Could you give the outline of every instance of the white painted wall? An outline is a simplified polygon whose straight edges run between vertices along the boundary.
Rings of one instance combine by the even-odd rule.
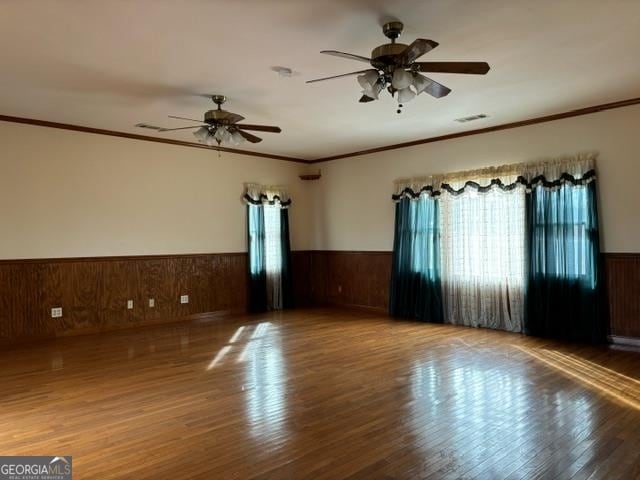
[[[291,212],[292,249],[361,250],[392,250],[394,206],[390,198],[396,177],[452,171],[534,160],[585,151],[598,151],[600,213],[604,252],[640,252],[640,105],[575,118],[334,161],[311,166],[249,156],[225,154],[218,158],[216,152],[99,135],[0,122],[0,259],[224,252],[246,251],[244,206],[240,199],[244,181],[289,185],[294,202]],[[322,179],[312,182],[299,181],[298,173],[322,170]]]
[[[289,185],[294,203],[290,211],[293,249],[308,249],[313,237],[307,223],[310,197],[304,194],[304,186],[298,175],[305,165],[263,158],[223,153],[219,159],[216,152],[149,142],[25,125],[0,122],[0,259],[227,252],[246,251],[245,207],[241,200],[243,182]]]
[[[392,250],[393,239],[394,206],[390,198],[393,190],[392,180],[400,177],[457,171],[487,166],[529,161],[585,151],[599,151],[598,164],[602,250],[608,252],[640,252],[640,106],[634,106],[541,124],[344,159],[313,165],[322,169],[322,177],[313,187],[315,210],[315,231],[313,248],[331,250]],[[482,127],[480,122],[473,126]]]

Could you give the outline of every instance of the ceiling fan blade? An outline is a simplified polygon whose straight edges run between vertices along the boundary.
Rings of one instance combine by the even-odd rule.
[[[185,120],[190,121],[196,122],[202,124],[203,122],[203,120],[199,120],[188,118],[176,116],[170,115],[168,115],[169,118]]]
[[[243,136],[246,140],[252,143],[258,143],[262,141],[262,139],[256,136],[246,132],[239,129],[238,128],[238,133]]]
[[[407,47],[402,53],[398,54],[397,61],[398,65],[408,65],[414,62],[418,58],[439,45],[437,42],[426,39],[417,39],[409,45]]]
[[[421,72],[440,73],[473,74],[484,75],[491,69],[487,62],[417,62],[413,64],[418,66]]]
[[[359,100],[360,103],[367,103],[375,100],[375,99],[366,95],[362,95],[362,96]]]
[[[135,127],[149,129],[158,131],[162,130],[162,127],[159,127],[151,124],[143,123],[142,123],[135,124]]]
[[[426,87],[425,87],[423,91],[431,95],[436,98],[440,98],[445,96],[451,93],[451,89],[429,78],[428,79],[431,83]]]
[[[173,128],[161,128],[157,131],[162,132],[173,131],[178,130],[191,129],[203,127],[208,127],[208,125],[204,124],[200,124],[202,125],[197,125],[185,127]]]
[[[313,83],[327,80],[339,78],[356,75],[362,74],[371,71],[371,69],[365,69],[367,70],[363,70],[334,76],[321,78],[312,80],[306,81],[306,83]]]
[[[363,56],[347,53],[337,51],[333,50],[324,50],[320,52],[320,53],[334,56],[349,59],[370,63],[371,59]]]
[[[226,111],[222,110],[224,111],[218,112],[216,113],[220,113],[220,115],[215,117],[217,120],[221,120],[229,124],[234,124],[245,119],[243,116],[238,114]]]
[[[248,130],[261,131],[275,133],[281,133],[281,128],[276,126],[257,125],[245,124],[238,124],[234,125],[239,129]]]

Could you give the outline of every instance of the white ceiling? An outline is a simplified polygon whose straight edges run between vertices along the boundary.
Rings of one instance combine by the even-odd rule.
[[[246,122],[280,125],[282,134],[263,134],[264,142],[246,148],[260,152],[312,159],[444,134],[483,127],[640,96],[640,1],[636,0],[387,0],[246,0],[224,1],[198,0],[3,0],[0,6],[0,114],[193,141],[190,131],[161,134],[133,127],[139,121],[173,128],[188,124],[167,118],[168,114],[198,118],[214,105],[202,94],[222,93],[230,97],[226,108],[246,116]],[[432,74],[433,78],[454,89],[449,96],[438,100],[422,94],[397,115],[394,101],[387,94],[378,102],[359,104],[360,89],[354,76],[307,86],[304,80],[360,70],[365,64],[319,54],[321,49],[334,49],[368,56],[373,47],[386,42],[379,25],[392,18],[405,22],[404,44],[418,37],[433,39],[441,44],[422,60],[488,61],[492,68],[486,76]],[[490,118],[464,125],[453,121],[457,117],[486,113]],[[272,65],[291,67],[298,75],[284,79],[271,70]]]

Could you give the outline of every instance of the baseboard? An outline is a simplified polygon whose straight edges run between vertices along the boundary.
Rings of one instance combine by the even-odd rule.
[[[122,330],[137,330],[160,325],[187,323],[198,323],[207,321],[218,318],[231,316],[235,313],[230,310],[222,310],[218,311],[198,313],[181,317],[177,317],[160,319],[137,324],[130,324],[112,325],[102,328],[75,329],[62,332],[56,335],[58,338],[65,337],[83,335],[88,335],[100,333],[104,333]]]
[[[111,325],[103,327],[96,327],[75,329],[58,332],[53,336],[40,336],[20,337],[8,339],[4,338],[0,338],[0,346],[5,348],[43,342],[70,337],[108,333],[123,331],[137,331],[164,325],[192,323],[203,323],[223,318],[231,317],[247,313],[245,311],[227,310],[219,310],[221,311],[207,312],[178,317],[159,319],[136,324],[129,324]]]
[[[622,347],[640,350],[640,338],[634,337],[629,337],[613,335],[609,335],[608,339],[613,346]]]
[[[353,304],[348,303],[334,302],[329,302],[325,305],[332,307],[341,308],[360,311],[362,312],[373,313],[381,315],[388,315],[388,311],[386,308],[373,306]]]

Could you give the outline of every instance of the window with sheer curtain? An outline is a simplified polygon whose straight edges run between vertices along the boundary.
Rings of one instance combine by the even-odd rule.
[[[545,161],[506,165],[470,171],[397,180],[393,198],[396,203],[396,226],[390,300],[391,315],[472,326],[495,328],[517,332],[598,343],[604,340],[606,331],[600,311],[599,246],[595,162],[596,154],[587,153]],[[411,273],[437,271],[436,282],[418,282]],[[440,317],[418,301],[425,298],[442,306]],[[418,215],[420,203],[430,198],[431,214]],[[441,254],[432,256],[426,246],[438,245]],[[442,285],[442,302],[434,291],[434,285]],[[425,244],[422,237],[431,238],[431,243]],[[439,221],[434,224],[436,210]],[[418,202],[409,207],[406,202]]]
[[[525,200],[524,187],[506,192],[497,189],[481,194],[471,190],[458,196],[445,195],[441,198],[442,260],[442,279],[444,294],[445,316],[450,323],[503,329],[511,331],[522,331],[525,279]]]
[[[267,297],[272,308],[278,309],[282,308],[282,297],[281,286],[282,270],[283,266],[282,257],[283,242],[281,230],[281,208],[277,205],[264,205],[264,212],[265,236],[265,263],[267,290]]]
[[[265,266],[267,274],[279,275],[282,269],[282,249],[281,226],[281,215],[279,206],[265,205],[264,210],[265,238]]]
[[[265,186],[254,184],[246,184],[244,198],[247,205],[247,216],[249,280],[249,309],[253,312],[261,312],[266,310],[288,308],[292,306],[292,300],[288,208],[292,202],[282,187]]]

